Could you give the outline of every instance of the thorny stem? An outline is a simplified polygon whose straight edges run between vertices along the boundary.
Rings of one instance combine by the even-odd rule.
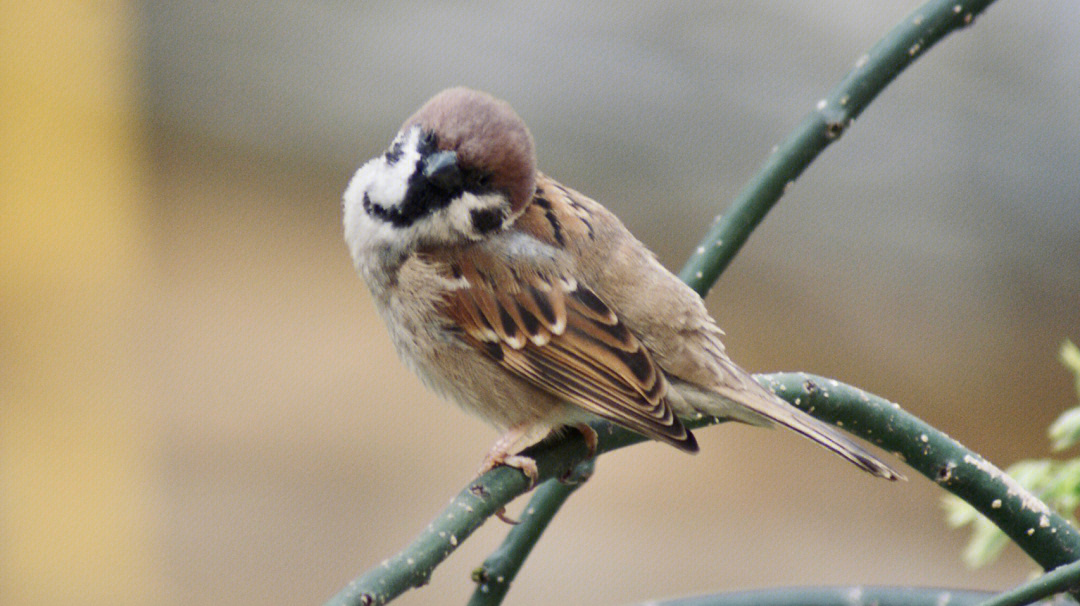
[[[886,400],[835,380],[803,373],[779,373],[754,376],[757,380],[797,407],[822,420],[838,426],[896,455],[924,476],[968,503],[994,523],[1046,571],[1080,558],[1080,535],[1074,527],[998,468],[945,434]]]
[[[420,534],[413,542],[400,552],[352,581],[328,602],[325,606],[367,606],[385,604],[407,590],[426,584],[434,568],[449,556],[465,539],[498,510],[527,490],[530,482],[519,469],[501,466],[487,472],[467,485]],[[588,450],[580,434],[572,431],[560,439],[542,443],[524,452],[536,460],[538,468],[538,483],[542,486],[547,480],[572,477],[577,467],[588,458]],[[639,434],[604,422],[598,422],[592,425],[597,430],[599,441],[595,455],[647,440]],[[685,423],[691,429],[716,422],[710,416]]]
[[[521,517],[519,524],[511,528],[502,544],[473,572],[473,579],[477,584],[468,606],[486,606],[500,604],[508,591],[511,583],[528,555],[561,506],[593,473],[595,462],[594,458],[583,462],[576,467],[570,477],[550,480],[538,487]]]
[[[978,606],[1021,606],[1034,603],[1054,595],[1069,591],[1075,591],[1080,585],[1080,562],[1074,562],[1055,569],[1039,577],[992,597]]]
[[[965,500],[998,525],[1046,570],[1074,560],[1080,551],[1080,537],[1075,529],[989,462],[889,401],[838,381],[802,373],[779,373],[754,376],[759,382],[775,390],[780,397],[820,419],[832,423],[897,455],[916,471]],[[433,570],[490,515],[527,490],[528,480],[519,470],[501,466],[484,474],[464,489],[408,548],[354,581],[326,604],[333,606],[384,604],[407,589],[425,584]],[[526,452],[538,462],[539,481],[568,476],[588,455],[583,439],[573,431],[557,441],[543,443]],[[641,435],[605,422],[594,423],[599,439],[596,455],[646,440]],[[687,428],[694,429],[718,422],[713,417],[686,420]]]

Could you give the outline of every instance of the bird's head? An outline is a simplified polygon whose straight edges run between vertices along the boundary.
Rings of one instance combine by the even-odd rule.
[[[482,92],[458,87],[437,94],[406,120],[385,153],[368,161],[354,175],[344,195],[344,223],[346,239],[357,265],[366,254],[401,254],[420,246],[443,245],[477,241],[510,225],[532,198],[536,176],[532,136],[522,120],[506,103]]]

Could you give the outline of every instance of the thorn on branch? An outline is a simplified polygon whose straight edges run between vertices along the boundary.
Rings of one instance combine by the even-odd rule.
[[[504,523],[511,526],[517,526],[521,522],[509,516],[506,512],[505,506],[499,508],[493,513],[497,518]]]
[[[825,125],[825,136],[829,139],[836,139],[842,134],[845,128],[845,123],[841,120],[828,120]]]
[[[950,461],[938,469],[935,479],[937,483],[945,483],[949,481],[953,478],[953,470],[958,466],[952,461]]]

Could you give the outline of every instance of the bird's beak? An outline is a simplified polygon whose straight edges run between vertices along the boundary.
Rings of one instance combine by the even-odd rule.
[[[462,181],[461,173],[457,161],[457,154],[453,151],[441,151],[429,155],[424,162],[423,173],[430,183],[446,191],[453,191],[461,187]]]

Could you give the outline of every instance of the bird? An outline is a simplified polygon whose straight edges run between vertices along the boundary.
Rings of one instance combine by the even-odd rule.
[[[478,90],[458,86],[438,93],[407,118],[385,152],[360,166],[342,195],[344,236],[355,267],[366,284],[400,358],[431,390],[494,425],[502,433],[483,459],[479,474],[504,464],[522,470],[533,486],[539,476],[535,460],[521,453],[549,436],[577,427],[593,454],[598,437],[588,423],[599,418],[692,454],[700,448],[680,417],[709,415],[759,426],[781,425],[797,432],[875,476],[895,480],[904,476],[844,435],[778,397],[730,359],[721,340],[723,333],[709,314],[700,296],[675,276],[606,207],[537,170],[533,134],[508,103]]]

